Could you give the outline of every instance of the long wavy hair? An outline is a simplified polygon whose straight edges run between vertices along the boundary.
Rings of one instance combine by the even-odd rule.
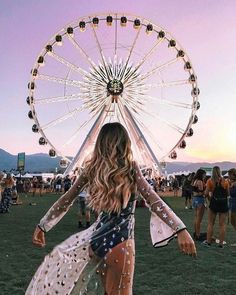
[[[98,212],[102,211],[119,213],[121,209],[126,207],[130,197],[131,193],[135,190],[135,186],[133,172],[133,166],[132,162],[133,158],[130,139],[126,130],[121,124],[116,122],[117,123],[107,123],[101,128],[96,141],[95,147],[90,159],[85,163],[84,170],[86,177],[88,178],[87,191],[89,195],[89,206]]]
[[[204,181],[204,176],[205,178],[206,174],[205,170],[201,169],[198,169],[194,176],[193,177],[193,181],[192,179],[193,183],[195,180],[199,180]]]
[[[212,170],[212,174],[211,178],[214,184],[219,183],[221,181],[222,177],[221,171],[219,166],[214,166]]]

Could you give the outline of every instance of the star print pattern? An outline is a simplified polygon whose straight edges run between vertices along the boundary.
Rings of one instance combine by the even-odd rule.
[[[103,277],[108,270],[108,260],[115,255],[112,261],[116,264],[121,264],[122,273],[119,278],[119,285],[117,288],[117,295],[121,295],[125,288],[127,292],[125,294],[132,294],[132,289],[134,262],[134,221],[135,199],[128,203],[127,207],[122,209],[120,216],[114,215],[109,216],[102,212],[95,223],[89,228],[70,237],[59,245],[46,257],[33,278],[26,292],[26,295],[76,294],[81,295],[88,294],[90,285],[94,294],[104,294],[104,290],[101,282]],[[137,189],[145,200],[147,205],[152,213],[152,217],[150,227],[151,232],[154,232],[166,240],[166,226],[169,231],[168,236],[172,236],[185,227],[183,223],[159,196],[155,192],[143,176],[138,164],[134,162],[133,170]],[[88,182],[86,176],[82,173],[68,192],[61,196],[57,202],[52,206],[41,220],[39,225],[42,230],[47,232],[58,223],[61,219],[68,211],[80,191],[82,191]],[[117,250],[121,246],[120,250],[121,256],[117,256]],[[159,218],[161,222],[156,220],[155,218]]]

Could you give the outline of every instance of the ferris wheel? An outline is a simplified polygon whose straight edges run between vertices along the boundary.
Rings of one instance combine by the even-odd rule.
[[[54,35],[45,45],[37,57],[32,69],[30,80],[28,84],[29,94],[26,101],[30,107],[28,117],[33,120],[32,131],[39,134],[39,144],[48,148],[50,157],[62,156],[61,165],[67,166],[66,173],[70,172],[76,166],[80,166],[91,151],[101,126],[108,122],[118,121],[124,125],[128,131],[131,139],[135,157],[144,167],[153,167],[158,170],[168,157],[175,160],[179,149],[186,148],[186,138],[193,135],[192,125],[199,121],[196,113],[200,106],[198,98],[200,92],[197,83],[197,78],[191,62],[186,52],[179,43],[168,31],[156,24],[142,17],[121,13],[109,13],[82,17],[66,26]]]

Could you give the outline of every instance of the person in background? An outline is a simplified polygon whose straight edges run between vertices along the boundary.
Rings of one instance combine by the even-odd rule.
[[[55,192],[55,177],[51,179],[50,186],[50,192],[53,193]]]
[[[24,184],[24,190],[25,196],[27,196],[29,192],[31,187],[31,183],[30,179],[25,179]]]
[[[88,228],[90,225],[90,209],[87,204],[87,192],[84,190],[80,192],[78,196],[78,228],[83,228],[83,215],[85,218],[86,226],[84,227]]]
[[[204,180],[206,175],[206,172],[202,169],[198,169],[196,173],[193,178],[192,185],[192,196],[193,200],[192,202],[192,206],[195,210],[194,223],[194,236],[195,240],[200,241],[201,225],[205,210],[205,198],[204,194],[205,188],[205,184]]]
[[[39,194],[41,198],[42,196],[43,191],[44,193],[44,182],[42,177],[40,177],[38,181]]]
[[[234,168],[233,168],[228,171],[229,181],[230,203],[229,201],[230,216],[230,220],[231,224],[234,228],[236,231],[236,169]],[[236,246],[236,244],[231,245],[234,246]]]
[[[3,183],[3,179],[5,175],[5,173],[1,171],[0,172],[0,204],[1,202],[2,198],[3,186],[2,188]]]
[[[14,183],[14,184],[12,188],[12,204],[18,205],[16,204],[21,203],[20,200],[19,193],[22,193],[23,191],[23,180],[21,179],[17,179],[17,181],[15,177],[13,177]]]
[[[179,187],[179,182],[176,176],[174,176],[172,185],[174,196],[175,197],[179,196],[178,195]]]
[[[58,176],[55,181],[55,191],[56,193],[60,193],[62,189],[62,178],[59,176]]]
[[[185,209],[192,209],[192,184],[193,178],[195,174],[194,172],[192,173],[191,173],[186,177],[185,178],[183,182],[182,189],[182,197],[185,198]]]
[[[72,182],[69,176],[70,175],[66,175],[66,176],[63,182],[64,186],[64,193],[68,191],[70,188],[72,184]]]
[[[4,189],[2,195],[2,199],[0,205],[0,213],[8,213],[11,205],[12,199],[12,189],[14,185],[14,180],[11,174],[9,173],[7,173],[7,175],[5,179],[3,180],[1,185]]]
[[[34,198],[38,185],[38,180],[36,176],[34,176],[32,180],[32,195]]]
[[[225,222],[228,211],[229,182],[222,177],[220,168],[218,166],[214,166],[212,171],[212,175],[210,179],[207,180],[206,189],[205,194],[208,198],[210,202],[209,206],[208,215],[207,238],[203,243],[205,246],[210,246],[212,242],[213,230],[217,214],[219,215],[219,248],[223,248],[225,237]]]

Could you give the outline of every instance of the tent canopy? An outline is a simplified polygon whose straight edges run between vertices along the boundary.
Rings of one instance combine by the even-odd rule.
[[[31,174],[27,173],[23,175],[20,175],[20,173],[14,176],[17,178],[21,178],[19,177],[24,178],[32,178],[33,176]]]

